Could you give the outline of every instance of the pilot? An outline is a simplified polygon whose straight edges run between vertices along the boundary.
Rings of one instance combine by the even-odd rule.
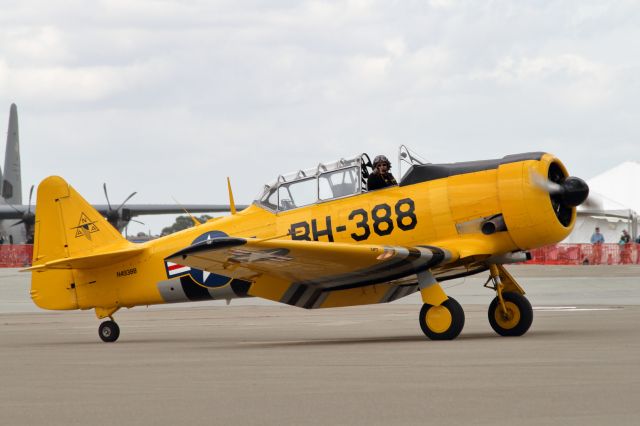
[[[389,172],[391,165],[388,159],[383,155],[379,155],[374,158],[373,164],[374,170],[368,177],[367,188],[369,191],[383,188],[390,186],[397,185],[396,181],[392,174]]]

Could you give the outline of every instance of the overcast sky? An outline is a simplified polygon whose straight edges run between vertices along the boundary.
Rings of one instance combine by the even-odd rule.
[[[525,151],[549,151],[561,157],[571,173],[588,179],[626,160],[640,160],[640,3],[633,1],[382,1],[357,0],[341,2],[299,1],[170,1],[68,1],[0,0],[0,125],[6,130],[10,102],[16,102],[19,112],[24,198],[30,185],[53,173],[64,177],[91,202],[103,204],[102,183],[108,182],[112,203],[118,203],[134,190],[139,192],[132,202],[172,203],[172,196],[184,203],[227,203],[225,176],[231,176],[237,202],[250,202],[263,184],[280,174],[363,152],[385,153],[396,163],[398,145],[405,144],[433,163],[493,158]],[[146,217],[147,227],[130,226],[130,233],[149,228],[155,233],[173,220]]]

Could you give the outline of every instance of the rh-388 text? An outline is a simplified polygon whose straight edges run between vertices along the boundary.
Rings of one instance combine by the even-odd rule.
[[[349,223],[355,225],[356,230],[349,235],[355,241],[366,241],[371,235],[386,236],[392,234],[395,230],[408,231],[416,227],[418,220],[415,214],[415,202],[410,198],[404,198],[396,202],[393,206],[386,203],[377,204],[369,211],[363,208],[358,208],[351,211],[347,218]],[[320,237],[326,237],[330,242],[334,242],[334,234],[348,231],[345,223],[335,224],[331,216],[325,216],[324,223],[319,224],[317,219],[290,224],[290,235],[293,240],[319,241]]]

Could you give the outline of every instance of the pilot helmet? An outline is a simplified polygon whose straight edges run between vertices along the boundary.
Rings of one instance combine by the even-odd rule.
[[[386,164],[388,167],[388,169],[391,169],[391,164],[387,157],[383,155],[379,155],[375,157],[373,163],[373,167],[375,168],[380,164]]]

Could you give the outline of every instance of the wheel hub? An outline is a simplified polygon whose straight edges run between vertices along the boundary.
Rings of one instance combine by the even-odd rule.
[[[499,305],[495,311],[495,320],[502,328],[507,329],[511,329],[515,327],[519,324],[520,320],[520,312],[517,305],[509,301],[504,301],[506,311]]]
[[[433,332],[438,333],[442,333],[446,331],[451,327],[452,321],[452,316],[450,312],[446,307],[442,306],[433,306],[427,311],[425,320],[427,325]]]

